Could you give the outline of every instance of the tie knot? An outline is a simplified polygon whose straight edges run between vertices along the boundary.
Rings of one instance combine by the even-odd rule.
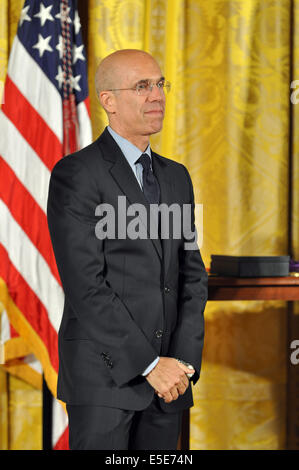
[[[146,172],[150,169],[150,158],[148,154],[142,154],[136,162],[137,163],[141,163],[141,164],[143,168]]]

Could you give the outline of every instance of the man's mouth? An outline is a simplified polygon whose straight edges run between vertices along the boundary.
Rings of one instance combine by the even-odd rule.
[[[163,114],[163,110],[159,109],[158,110],[154,110],[146,111],[145,114],[159,114],[157,115]]]

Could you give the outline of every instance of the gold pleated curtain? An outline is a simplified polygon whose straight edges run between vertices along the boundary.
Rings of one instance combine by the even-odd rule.
[[[299,0],[127,0],[88,0],[88,67],[93,133],[95,139],[108,123],[95,95],[94,74],[98,61],[115,50],[125,48],[139,48],[147,50],[156,57],[166,77],[172,84],[172,91],[167,97],[166,117],[163,131],[150,139],[153,149],[186,165],[192,177],[197,204],[203,204],[203,243],[201,249],[206,266],[210,264],[210,254],[245,255],[287,255],[291,238],[294,257],[299,259],[299,228],[298,161],[299,143],[296,125],[299,121],[299,108],[290,103],[290,69],[299,77],[299,40],[294,33],[299,27]],[[191,410],[190,449],[283,449],[286,445],[287,307],[285,302],[208,302],[205,314],[206,330],[202,375],[194,390],[195,405]],[[1,17],[0,50],[1,80],[6,51],[3,45],[5,22]],[[288,212],[288,199],[290,190],[293,198],[292,213]],[[292,187],[289,178],[289,158],[292,154]],[[11,8],[20,11],[20,1],[9,2]],[[7,2],[0,0],[1,9]],[[288,232],[291,220],[292,234]]]

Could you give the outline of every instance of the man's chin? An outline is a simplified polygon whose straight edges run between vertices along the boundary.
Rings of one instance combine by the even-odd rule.
[[[153,123],[149,126],[150,128],[150,135],[153,134],[159,133],[162,130],[163,126],[163,121],[159,122]]]

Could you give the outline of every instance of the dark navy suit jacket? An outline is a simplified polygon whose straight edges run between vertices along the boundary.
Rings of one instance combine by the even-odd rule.
[[[145,409],[151,402],[155,391],[141,374],[158,355],[179,358],[192,364],[196,370],[193,381],[197,381],[200,373],[204,334],[204,310],[207,299],[207,274],[198,248],[191,250],[184,250],[184,235],[176,239],[170,229],[170,239],[162,239],[118,237],[117,214],[118,196],[126,196],[127,205],[139,203],[147,209],[147,220],[140,213],[140,223],[149,230],[149,206],[130,166],[109,132],[106,128],[102,135],[89,146],[60,160],[53,169],[50,182],[47,211],[49,228],[57,264],[65,295],[65,305],[59,333],[59,367],[57,397],[68,404],[87,405],[98,405],[133,410]],[[159,182],[161,193],[161,203],[172,204],[191,204],[194,209],[193,189],[189,174],[183,165],[152,152],[153,171]],[[96,207],[105,202],[115,208],[116,238],[96,237],[95,229],[100,219],[95,214]],[[185,409],[193,405],[191,384],[183,395],[168,405],[160,400],[162,408],[171,412]]]

